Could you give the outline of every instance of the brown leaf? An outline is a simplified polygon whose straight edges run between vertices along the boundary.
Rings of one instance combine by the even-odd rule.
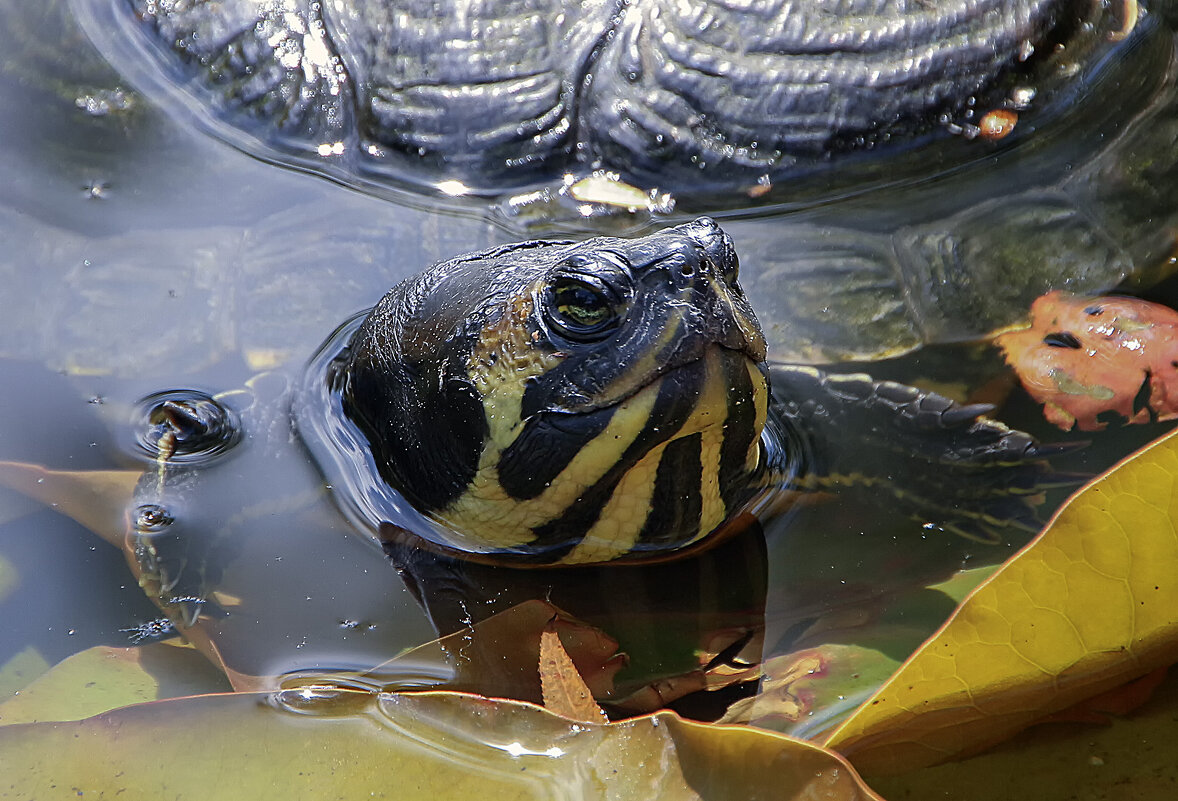
[[[608,722],[607,716],[594,700],[591,692],[561,642],[554,617],[547,625],[541,634],[539,650],[539,673],[544,707],[550,711],[570,719],[588,722]]]
[[[55,509],[73,519],[114,546],[122,549],[126,530],[125,516],[126,508],[142,472],[137,470],[70,471],[51,470],[36,464],[0,461],[0,485],[10,488]]]
[[[401,689],[406,675],[414,676],[414,686],[420,686],[420,675],[436,676],[435,687],[536,703],[542,703],[541,681],[536,667],[542,634],[550,624],[555,626],[573,663],[595,698],[608,698],[614,692],[614,677],[627,661],[625,655],[617,652],[618,643],[599,629],[572,618],[544,600],[530,600],[496,614],[471,627],[412,649],[365,673],[366,680],[392,690]]]

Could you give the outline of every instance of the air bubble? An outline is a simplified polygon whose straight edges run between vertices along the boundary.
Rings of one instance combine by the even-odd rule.
[[[333,677],[329,680],[306,676],[295,676],[287,679],[283,687],[270,697],[277,708],[296,714],[314,716],[346,716],[361,713],[371,704],[377,694],[375,689],[360,682],[350,682],[345,679]]]

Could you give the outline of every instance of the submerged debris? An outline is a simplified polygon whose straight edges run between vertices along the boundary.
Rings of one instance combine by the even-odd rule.
[[[1063,429],[1099,430],[1118,417],[1129,424],[1178,419],[1178,312],[1161,305],[1127,297],[1083,298],[1056,291],[1040,297],[1033,303],[1031,327],[999,336],[997,342],[1030,395],[1043,405],[1046,419]]]

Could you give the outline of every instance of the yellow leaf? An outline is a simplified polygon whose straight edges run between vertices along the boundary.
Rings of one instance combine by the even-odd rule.
[[[539,673],[544,707],[553,713],[575,720],[604,723],[608,721],[604,712],[596,703],[591,692],[562,644],[553,618],[549,622],[541,634],[539,649]]]
[[[1104,799],[1130,801],[1173,801],[1178,780],[1178,763],[1174,751],[1175,723],[1178,718],[1178,672],[1144,708],[1103,725],[1060,724],[1056,723],[1036,725],[993,749],[973,757],[900,775],[874,780],[872,785],[890,800],[951,798],[955,801],[1069,801]]]
[[[609,725],[568,721],[532,705],[449,693],[379,694],[334,687],[305,687],[273,695],[238,693],[163,701],[123,708],[81,721],[0,726],[0,760],[5,798],[167,798],[177,800],[362,798],[435,801],[476,797],[500,800],[599,797],[669,801],[708,799],[801,798],[829,801],[878,800],[843,759],[811,744],[753,729],[690,723],[668,712]]]
[[[892,773],[932,764],[978,750],[1006,738],[1039,719],[1178,659],[1178,440],[1174,432],[1148,446],[1084,488],[1063,507],[1041,535],[968,596],[950,620],[906,662],[884,686],[826,740],[826,745],[850,757],[866,773]]]

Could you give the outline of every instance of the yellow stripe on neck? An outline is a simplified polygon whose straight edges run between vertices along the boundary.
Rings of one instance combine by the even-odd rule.
[[[561,561],[567,565],[607,561],[629,553],[634,547],[647,521],[655,511],[651,504],[660,464],[672,439],[655,447],[626,473],[613,492],[594,525],[589,529],[581,543]],[[699,433],[701,438],[701,475],[693,477],[683,476],[684,482],[695,480],[701,497],[701,513],[698,525],[690,532],[683,532],[673,547],[685,546],[709,534],[726,519],[728,511],[720,494],[719,480],[720,458],[724,440],[729,388],[726,384],[718,351],[709,350],[705,356],[706,377],[692,413],[676,434],[676,439]]]
[[[533,529],[559,518],[587,489],[597,483],[618,461],[643,428],[657,399],[660,382],[656,382],[619,404],[605,429],[582,448],[544,491],[533,499],[521,500],[509,496],[500,485],[497,466],[505,446],[489,439],[484,449],[476,476],[463,495],[436,516],[449,526],[488,548],[508,548],[526,544],[534,539]]]

